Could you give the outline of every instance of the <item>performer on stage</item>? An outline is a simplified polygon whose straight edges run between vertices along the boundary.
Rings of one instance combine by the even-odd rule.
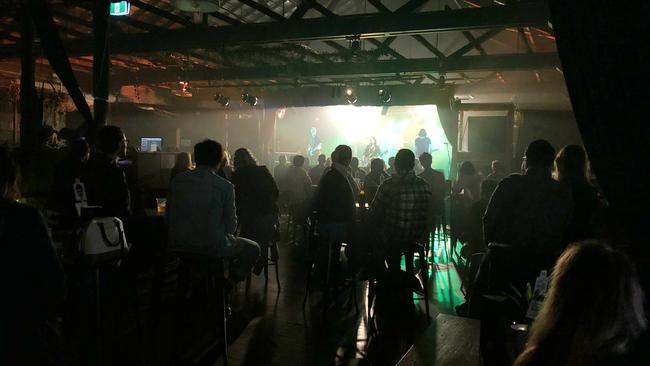
[[[415,140],[415,154],[417,159],[424,153],[430,153],[434,150],[432,150],[431,142],[430,138],[427,137],[427,133],[425,129],[420,129],[418,136]]]
[[[322,148],[321,140],[317,134],[317,131],[315,127],[310,128],[310,136],[309,143],[307,147],[307,155],[310,159],[321,154]]]
[[[363,154],[363,166],[369,166],[370,162],[375,158],[379,158],[383,153],[380,148],[375,137],[371,137],[369,143],[366,147]]]

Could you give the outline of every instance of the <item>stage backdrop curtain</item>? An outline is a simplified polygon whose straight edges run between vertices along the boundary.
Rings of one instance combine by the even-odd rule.
[[[648,67],[650,63],[648,41],[650,12],[648,2],[640,1],[580,1],[550,0],[550,7],[552,24],[565,78],[579,129],[594,170],[613,211],[626,228],[632,245],[647,258],[648,250],[649,195],[650,185],[648,169],[650,138],[648,125],[650,112],[648,105]]]

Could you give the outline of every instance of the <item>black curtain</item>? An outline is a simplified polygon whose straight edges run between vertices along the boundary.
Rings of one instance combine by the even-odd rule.
[[[566,81],[577,122],[594,170],[615,216],[625,226],[627,238],[620,234],[621,241],[627,239],[635,258],[647,263],[650,244],[648,238],[650,177],[648,166],[650,139],[650,111],[648,97],[650,86],[646,68],[650,65],[650,53],[648,40],[650,19],[650,4],[646,1],[580,1],[550,0],[552,23]]]

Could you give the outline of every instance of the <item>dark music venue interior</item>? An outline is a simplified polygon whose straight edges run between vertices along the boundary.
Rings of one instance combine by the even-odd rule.
[[[0,228],[2,299],[0,303],[0,365],[474,365],[648,365],[649,218],[648,132],[648,44],[650,5],[644,3],[539,0],[0,0]]]

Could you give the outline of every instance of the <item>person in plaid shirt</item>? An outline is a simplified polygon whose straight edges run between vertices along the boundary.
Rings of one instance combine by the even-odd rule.
[[[410,246],[419,241],[425,239],[428,232],[428,217],[432,203],[431,189],[426,181],[416,176],[413,170],[415,162],[415,157],[413,151],[406,149],[401,149],[397,154],[395,160],[395,166],[397,173],[382,183],[371,205],[369,215],[375,227],[380,228],[385,254],[390,257],[396,256],[399,262],[399,252],[405,246]]]

